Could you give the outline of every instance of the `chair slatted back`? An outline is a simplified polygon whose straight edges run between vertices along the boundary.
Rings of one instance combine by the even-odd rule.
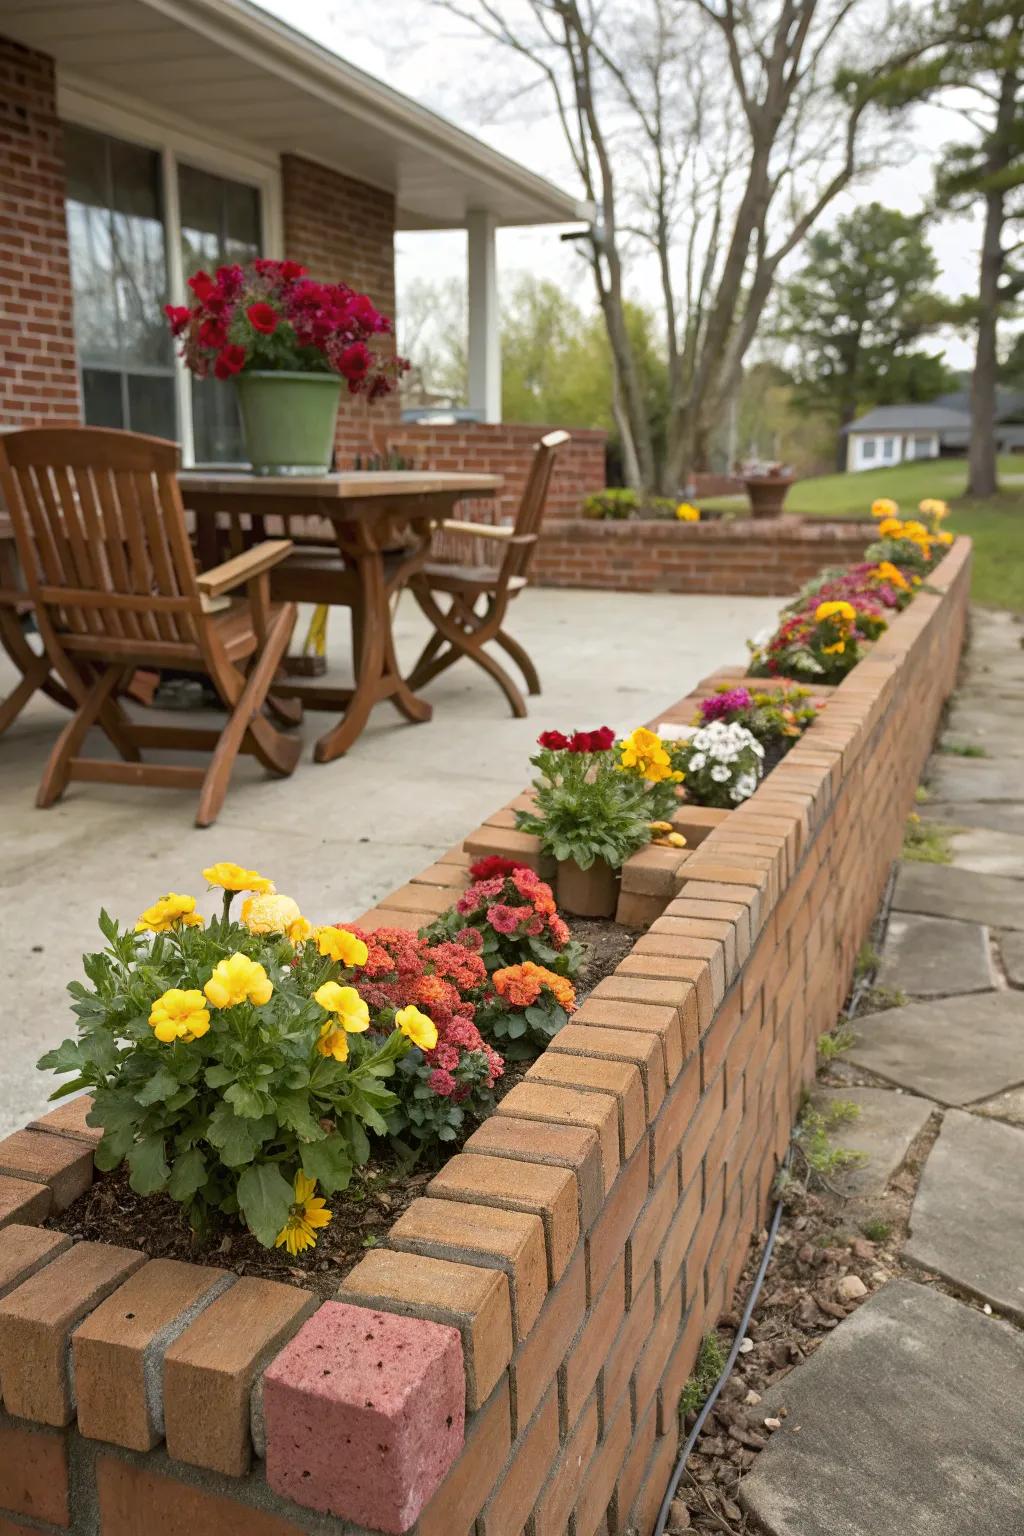
[[[555,461],[559,449],[570,440],[570,433],[556,430],[541,439],[535,451],[515,522],[514,532],[517,537],[528,536],[532,542],[510,544],[505,553],[500,572],[500,581],[504,586],[512,576],[526,577],[533,556],[545,508]]]
[[[194,648],[198,643],[196,620],[201,608],[194,561],[177,480],[180,452],[176,443],[123,431],[88,427],[19,430],[0,436],[0,480],[13,522],[29,592],[67,648],[133,654],[141,661],[150,647]]]

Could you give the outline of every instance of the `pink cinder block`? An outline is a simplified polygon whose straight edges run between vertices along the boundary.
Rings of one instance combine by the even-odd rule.
[[[267,1481],[275,1491],[299,1504],[396,1536],[409,1530],[463,1447],[465,1388],[461,1336],[456,1328],[337,1302],[325,1302],[276,1357],[264,1376]]]

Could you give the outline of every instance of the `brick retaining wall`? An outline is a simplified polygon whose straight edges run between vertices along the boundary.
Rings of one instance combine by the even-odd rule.
[[[337,1300],[321,1304],[292,1288],[68,1238],[37,1226],[90,1180],[92,1132],[79,1100],[0,1143],[0,1530],[88,1536],[297,1536],[338,1530],[326,1507],[367,1527],[430,1536],[649,1534],[677,1449],[677,1401],[704,1334],[720,1316],[761,1223],[821,1033],[833,1024],[879,901],[945,698],[953,688],[966,617],[971,546],[959,539],[922,592],[830,697],[826,711],[748,802],[721,817],[706,816],[685,856],[650,864],[664,911],[516,1086],[342,1285]],[[515,846],[506,813],[391,896],[367,918],[413,927],[448,904],[465,883],[470,848]],[[692,713],[692,696],[661,716]]]
[[[870,524],[785,517],[777,520],[717,519],[695,524],[666,520],[604,521],[579,518],[545,523],[531,576],[538,585],[681,593],[721,593],[751,595],[785,595],[793,592],[826,565],[846,565],[860,560],[873,532]]]

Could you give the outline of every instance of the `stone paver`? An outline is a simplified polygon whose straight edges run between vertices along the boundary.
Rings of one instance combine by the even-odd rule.
[[[941,1104],[963,1106],[1024,1082],[1024,1005],[1014,992],[995,992],[987,994],[918,1003],[857,1019],[853,1027],[858,1040],[848,1054],[847,1061]]]
[[[877,980],[880,986],[900,990],[911,997],[936,997],[989,990],[995,985],[989,955],[987,930],[979,924],[893,911],[888,923]]]
[[[1021,777],[1018,765],[956,756],[937,755],[932,757],[928,771],[929,789],[936,799],[954,803],[961,801],[1017,801],[1021,795]]]
[[[1013,1328],[929,1287],[899,1280],[886,1285],[835,1330],[809,1359],[781,1381],[764,1400],[766,1418],[784,1406],[788,1414],[740,1486],[740,1500],[772,1536],[1016,1536],[1024,1527],[1024,1463],[1019,1450],[1024,1437],[1024,1338]]]
[[[1024,933],[1010,931],[998,935],[998,946],[1003,966],[1010,985],[1019,988],[1024,988]]]
[[[952,855],[952,867],[979,873],[1024,879],[1024,834],[980,828],[959,829],[950,835],[949,844]]]
[[[1020,1219],[1024,1186],[1024,1131],[955,1110],[947,1112],[938,1138],[925,1163],[910,1218],[910,1235],[904,1250],[905,1258],[1024,1321],[1024,1222]]]
[[[1017,1087],[996,1095],[992,1098],[971,1106],[971,1113],[999,1119],[1024,1128],[1024,1087]]]
[[[841,1149],[866,1155],[866,1161],[845,1170],[833,1178],[836,1187],[849,1196],[868,1196],[881,1194],[902,1163],[913,1140],[924,1127],[935,1107],[929,1100],[884,1089],[852,1087],[847,1089],[818,1089],[813,1096],[814,1105],[822,1109],[836,1102],[854,1102],[861,1111],[856,1119],[838,1125],[828,1133],[832,1144]]]
[[[918,809],[924,819],[955,829],[969,827],[1002,831],[1015,835],[1024,835],[1024,802],[965,802],[951,803],[935,799],[922,804]]]
[[[899,867],[892,904],[894,911],[950,918],[1024,931],[1024,881],[993,875],[983,875],[945,865],[925,863],[903,863]]]

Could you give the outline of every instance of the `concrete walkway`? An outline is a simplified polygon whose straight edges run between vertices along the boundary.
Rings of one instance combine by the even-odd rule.
[[[240,759],[219,822],[206,832],[194,828],[195,793],[73,784],[62,802],[45,813],[34,808],[35,791],[47,755],[67,716],[43,697],[35,700],[0,742],[0,884],[4,914],[0,960],[4,999],[0,1036],[0,1135],[13,1130],[42,1108],[50,1085],[33,1067],[39,1054],[71,1029],[65,984],[81,974],[80,954],[100,941],[95,919],[100,906],[127,920],[168,889],[202,896],[201,867],[229,858],[267,873],[315,919],[326,921],[355,915],[429,863],[524,786],[537,733],[547,725],[629,728],[654,716],[717,666],[744,662],[746,637],[775,624],[780,600],[527,590],[514,606],[509,627],[536,659],[545,691],[525,721],[513,720],[496,686],[468,661],[461,662],[425,692],[435,709],[433,722],[413,728],[382,704],[350,755],[325,767],[312,763],[312,745],[330,717],[309,714],[302,730],[308,750],[291,780],[268,780],[253,759]],[[429,631],[409,598],[400,609],[397,632],[401,658],[411,666]],[[349,671],[348,634],[343,614],[333,615],[329,632],[331,671],[344,683]],[[16,680],[5,657],[0,656],[0,697]]]
[[[1024,861],[1015,856],[1014,840],[1024,845],[1024,629],[1007,615],[975,613],[961,685],[926,778],[933,794],[921,814],[946,831],[951,863],[900,863],[878,980],[907,996],[906,1005],[857,1019],[846,1067],[861,1085],[819,1094],[858,1101],[862,1114],[839,1132],[844,1146],[867,1153],[867,1161],[850,1175],[850,1195],[881,1194],[932,1117],[941,1121],[917,1182],[902,1259],[909,1276],[887,1282],[775,1388],[764,1409],[784,1419],[739,1490],[746,1508],[771,1536],[1016,1536],[1024,1532],[1024,1332],[1024,918]]]

